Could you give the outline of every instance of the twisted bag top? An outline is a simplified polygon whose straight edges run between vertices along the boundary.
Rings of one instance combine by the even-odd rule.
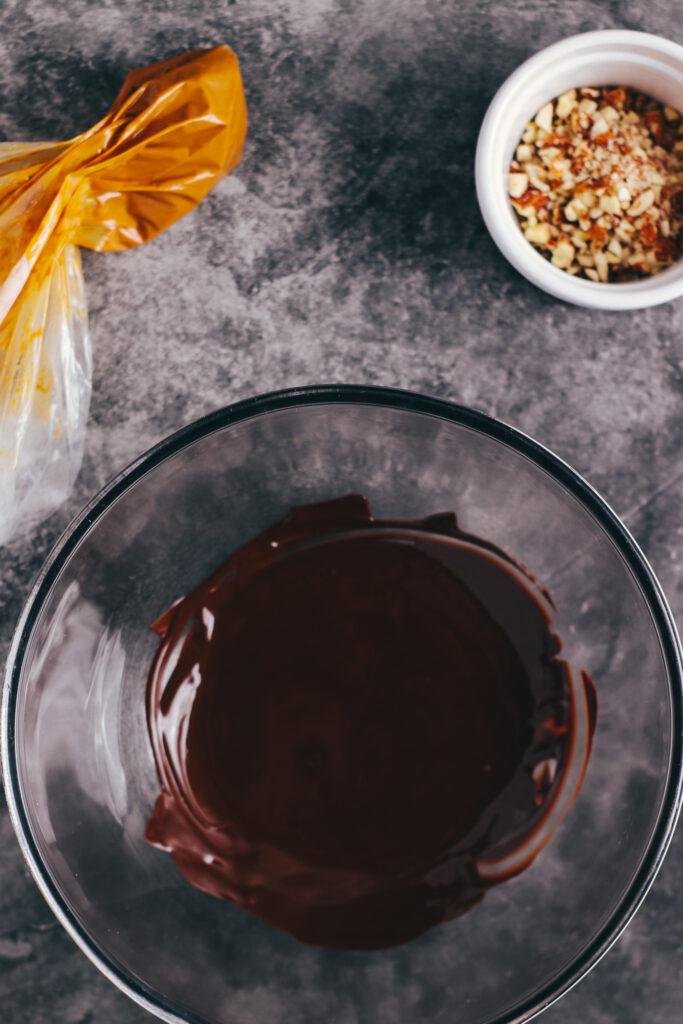
[[[150,240],[191,209],[240,161],[247,127],[247,112],[237,57],[226,46],[192,52],[130,72],[109,114],[87,131],[66,143],[0,144],[0,542],[38,522],[66,496],[80,464],[91,377],[90,352],[80,260],[75,245],[105,252],[126,249]]]

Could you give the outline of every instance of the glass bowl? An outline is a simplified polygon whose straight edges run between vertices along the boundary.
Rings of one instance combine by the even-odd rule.
[[[309,387],[260,397],[224,409],[176,433],[129,467],[92,501],[58,543],[36,581],[18,626],[9,659],[4,696],[2,732],[5,781],[11,816],[33,875],[57,917],[92,961],[122,990],[165,1021],[205,1024],[303,1024],[414,1023],[519,1024],[544,1008],[587,972],[623,930],[653,880],[671,837],[681,798],[683,696],[679,642],[664,596],[636,543],[596,493],[560,460],[524,435],[481,414],[444,402],[384,388]],[[568,661],[587,670],[597,685],[599,712],[593,752],[578,800],[549,844],[526,872],[494,889],[470,913],[400,948],[370,954],[313,949],[187,884],[166,854],[144,843],[143,829],[159,790],[144,720],[146,672],[157,643],[149,625],[175,600],[200,581],[236,547],[279,518],[294,504],[330,499],[350,492],[364,493],[375,517],[415,518],[439,511],[457,511],[461,527],[500,545],[549,589],[558,608],[557,625]]]

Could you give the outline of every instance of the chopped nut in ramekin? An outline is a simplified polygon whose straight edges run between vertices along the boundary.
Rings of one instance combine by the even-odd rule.
[[[573,88],[542,107],[525,128],[509,168],[508,192],[526,238],[556,267],[597,282],[625,281],[653,275],[677,260],[683,248],[683,118],[678,111],[627,87]]]

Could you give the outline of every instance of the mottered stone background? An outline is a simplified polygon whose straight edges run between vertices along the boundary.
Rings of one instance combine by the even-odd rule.
[[[541,47],[577,31],[618,27],[645,30],[683,41],[683,22],[675,0],[147,0],[143,3],[77,0],[0,0],[0,141],[63,139],[83,131],[107,111],[128,69],[200,46],[228,43],[239,55],[251,118],[243,163],[200,207],[147,246],[121,254],[83,254],[94,351],[94,389],[84,463],[71,500],[38,529],[0,550],[0,657],[4,658],[31,579],[60,532],[89,497],[132,459],[173,430],[216,408],[256,393],[304,383],[347,382],[400,386],[472,405],[514,424],[548,446],[588,478],[625,520],[654,566],[679,622],[683,606],[683,301],[626,316],[564,306],[527,283],[498,254],[481,221],[474,196],[473,161],[478,127],[494,90],[519,62]],[[25,868],[3,801],[0,811],[0,1017],[5,1024],[143,1024],[151,1018],[99,975],[55,921]],[[546,1013],[547,1024],[671,1024],[683,1014],[683,837],[679,834],[645,904],[619,943],[585,980]]]

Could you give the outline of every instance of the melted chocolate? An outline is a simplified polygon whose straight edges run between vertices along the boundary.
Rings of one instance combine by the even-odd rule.
[[[403,943],[474,906],[490,886],[521,870],[539,851],[566,780],[583,776],[594,719],[593,690],[585,675],[575,693],[567,664],[560,659],[545,597],[530,578],[498,548],[460,531],[452,514],[415,521],[373,521],[364,498],[352,495],[331,502],[294,508],[286,518],[240,548],[200,586],[174,605],[153,627],[162,639],[149,675],[146,712],[162,792],[146,830],[147,841],[170,851],[179,870],[193,883],[311,944],[348,949],[383,948]],[[574,764],[577,691],[588,709],[588,734],[578,775]]]

